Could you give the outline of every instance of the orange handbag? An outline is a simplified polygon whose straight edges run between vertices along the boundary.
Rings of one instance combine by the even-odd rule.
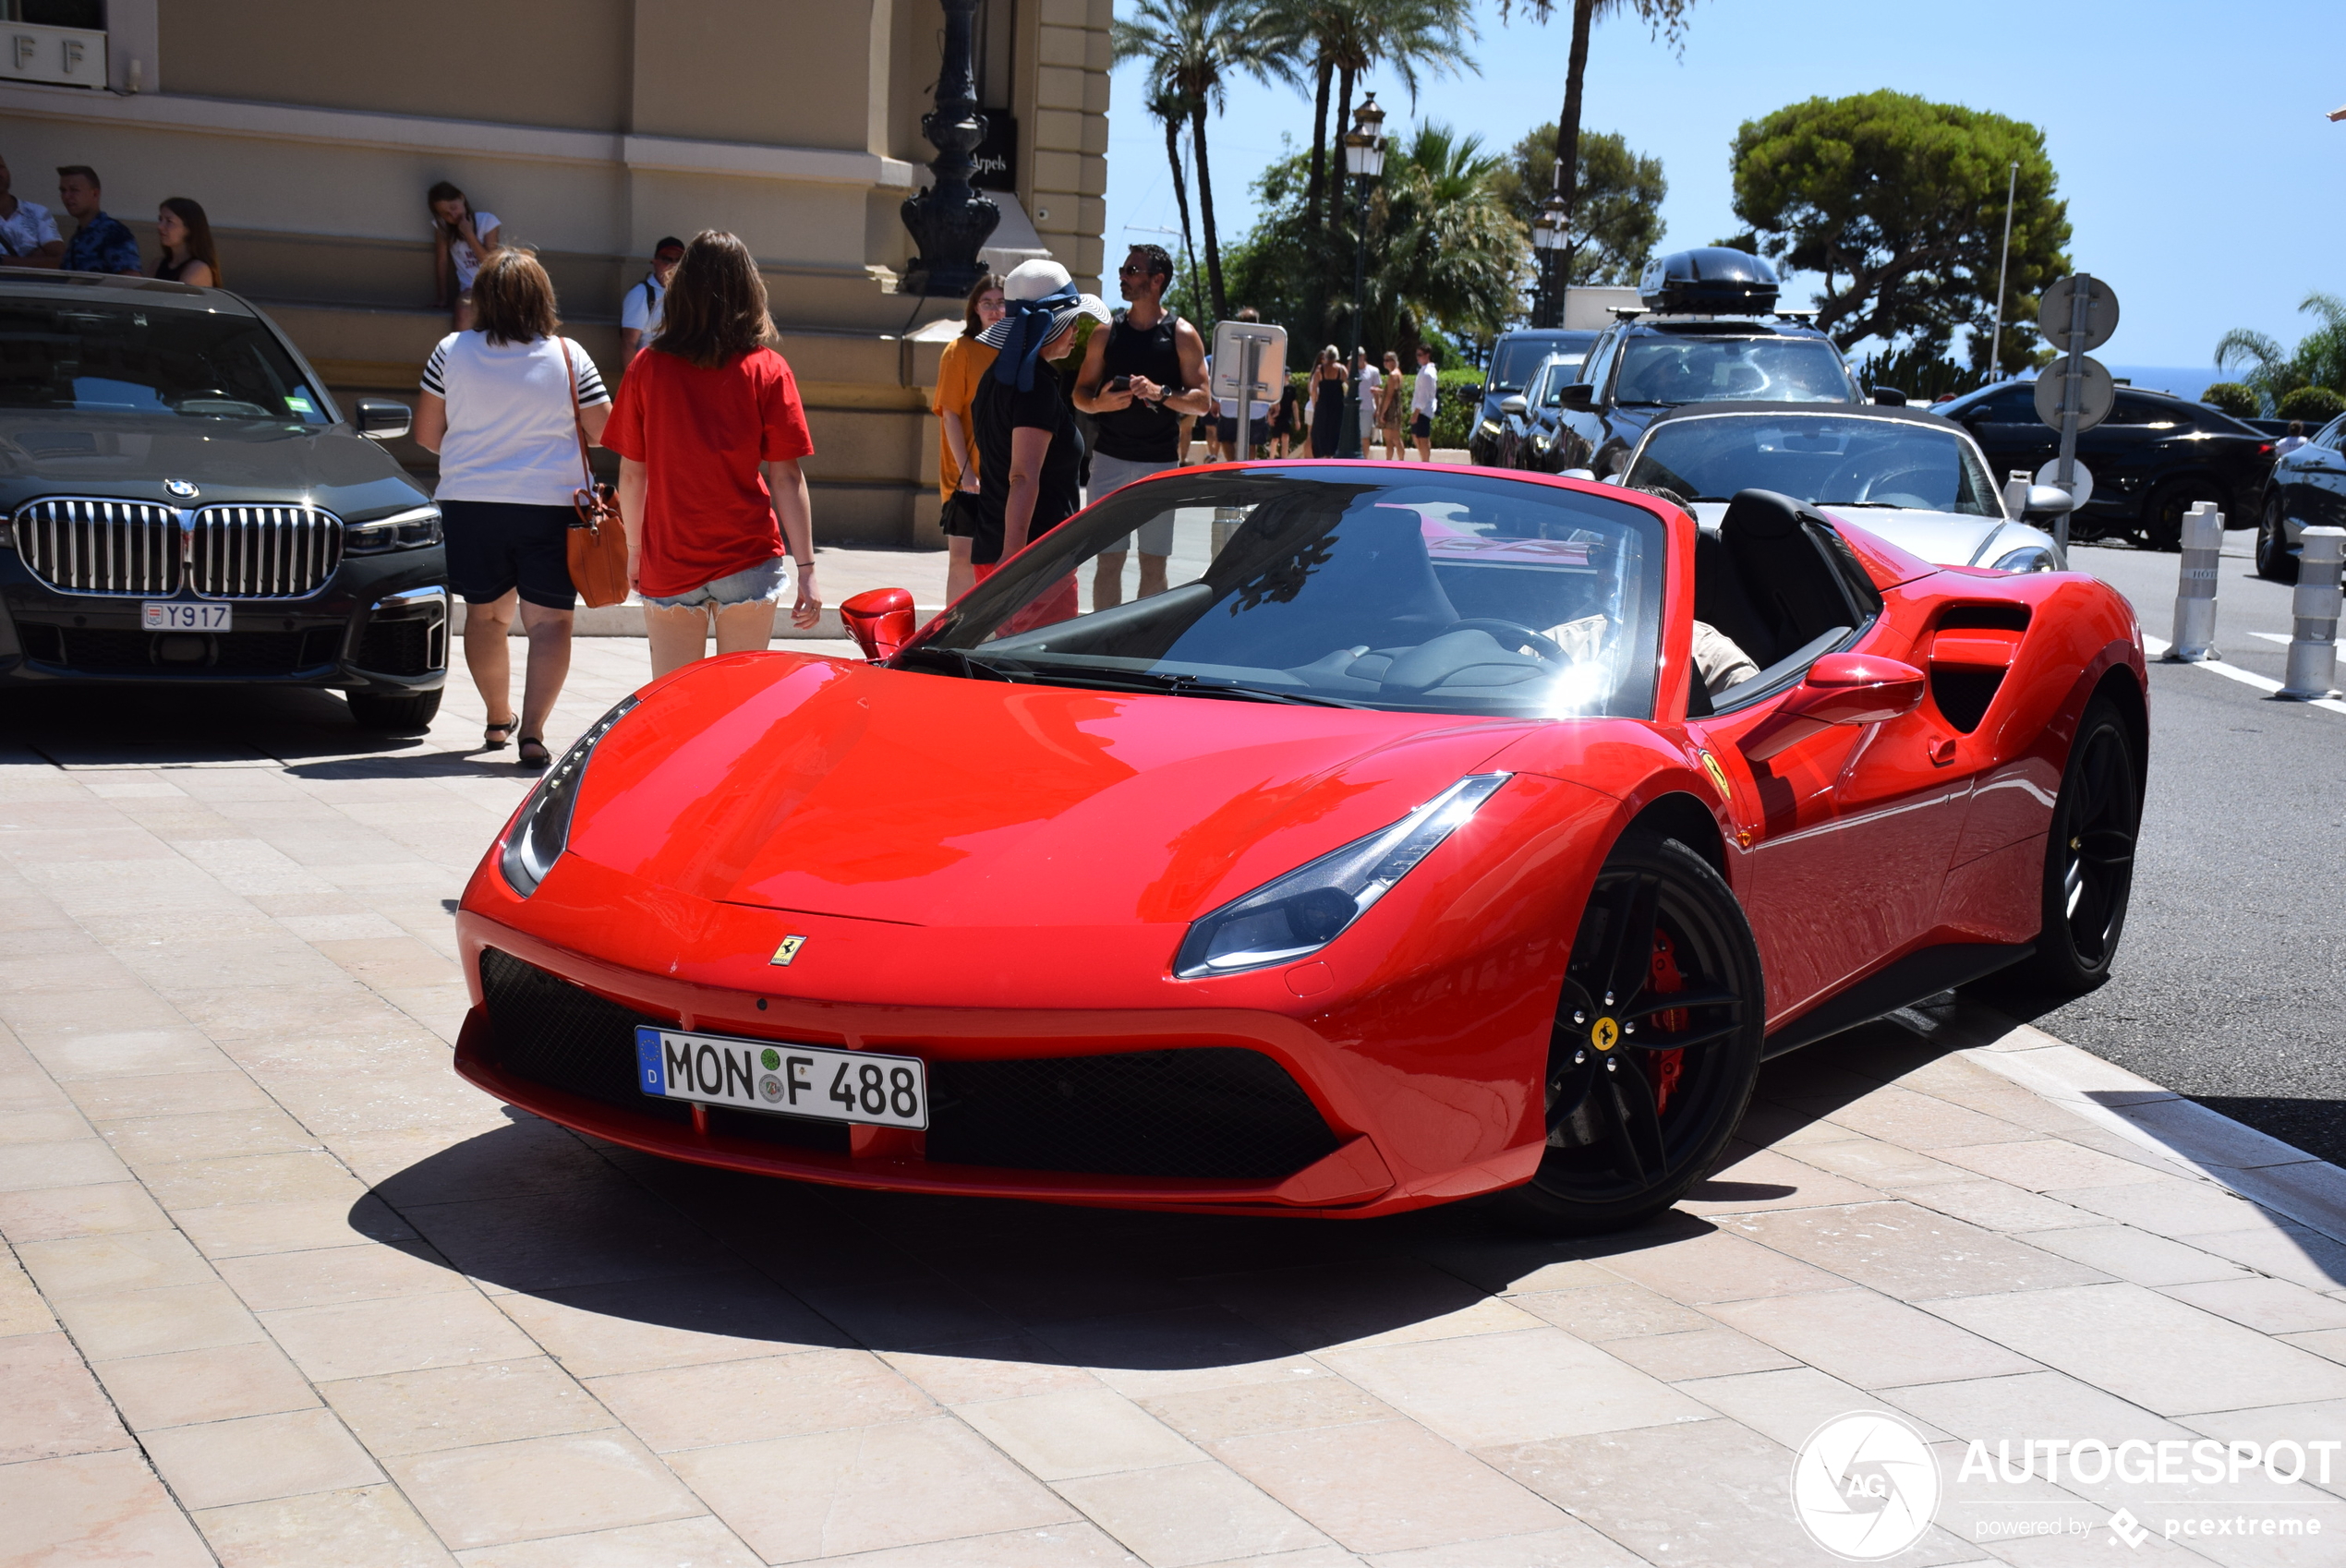
[[[584,484],[574,491],[573,503],[575,514],[567,536],[568,566],[574,586],[587,608],[599,608],[623,603],[629,594],[627,538],[612,486],[596,481],[588,459],[588,443],[578,402],[574,366],[567,340],[559,338],[564,359]]]

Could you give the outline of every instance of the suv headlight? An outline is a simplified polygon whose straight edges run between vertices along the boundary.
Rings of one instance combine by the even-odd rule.
[[[523,898],[530,897],[564,849],[586,766],[598,743],[640,700],[633,694],[618,703],[575,742],[538,782],[513,823],[500,863],[505,881]]]
[[[441,515],[436,506],[422,506],[363,523],[345,524],[345,553],[353,555],[375,553],[435,545],[442,541]]]
[[[1511,775],[1495,772],[1464,778],[1387,828],[1337,849],[1194,921],[1175,959],[1174,972],[1179,979],[1208,977],[1287,962],[1321,949],[1343,932],[1474,813]]]

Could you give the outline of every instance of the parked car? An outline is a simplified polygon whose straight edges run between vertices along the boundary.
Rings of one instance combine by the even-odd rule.
[[[1506,466],[1496,458],[1505,428],[1503,404],[1507,397],[1526,394],[1541,368],[1557,356],[1579,362],[1599,335],[1596,332],[1557,329],[1521,329],[1501,334],[1493,343],[1486,379],[1479,394],[1480,409],[1468,440],[1469,463],[1488,466]]]
[[[1703,247],[1652,259],[1639,285],[1646,308],[1627,313],[1589,350],[1583,382],[1565,388],[1554,448],[1557,471],[1586,469],[1601,479],[1622,472],[1645,428],[1669,409],[1693,403],[1751,401],[1858,404],[1867,401],[1835,344],[1807,322],[1813,313],[1777,310],[1777,277],[1764,259],[1728,247]]]
[[[1546,472],[1560,471],[1554,440],[1562,411],[1564,388],[1580,380],[1581,356],[1553,356],[1535,372],[1524,392],[1501,399],[1501,432],[1489,466]]]
[[[2304,444],[2279,458],[2272,470],[2258,526],[2255,555],[2258,575],[2280,582],[2295,583],[2304,529],[2310,525],[2346,526],[2346,417],[2341,416],[2307,439]]]
[[[2044,527],[2068,508],[2066,493],[2050,487],[2031,488],[2038,509],[2012,518],[1982,454],[1965,432],[1923,412],[1902,408],[1822,409],[1748,404],[1692,405],[1667,413],[1651,425],[1634,452],[1622,482],[1685,506],[1707,532],[1716,533],[1735,496],[1749,488],[1776,493],[1813,505],[1836,523],[1856,525],[1934,563],[2020,572],[2068,570],[2065,552]]]
[[[2073,994],[2106,979],[2123,927],[2144,781],[2146,673],[2134,613],[2112,587],[2081,573],[1979,573],[1933,567],[1789,498],[1745,491],[1711,537],[1658,497],[1579,479],[1404,464],[1324,461],[1176,469],[1125,487],[1040,538],[922,630],[904,589],[869,589],[840,607],[870,664],[780,651],[698,662],[615,706],[549,771],[484,856],[463,894],[455,930],[471,998],[453,1065],[487,1093],[599,1139],[678,1161],[840,1187],[1216,1212],[1365,1217],[1488,1194],[1522,1224],[1562,1235],[1634,1225],[1681,1199],[1736,1134],[1760,1061],[2013,963]],[[1171,590],[1085,615],[1071,587],[1097,554],[1160,525],[1173,531]],[[1700,620],[1760,668],[1714,692],[1690,654]]]
[[[128,276],[0,269],[0,687],[119,682],[303,686],[342,690],[359,725],[395,732],[423,729],[437,711],[446,673],[450,608],[439,513],[427,494],[377,442],[405,433],[411,410],[392,400],[360,400],[346,417],[296,348],[264,312],[230,292]]]
[[[2179,549],[2183,516],[2195,502],[2213,501],[2232,527],[2254,527],[2261,515],[2275,451],[2273,440],[2208,405],[2156,392],[2121,387],[2109,417],[2078,437],[2077,454],[2092,474],[2092,494],[2070,519],[2072,539],[2126,537],[2153,549]],[[2033,381],[1997,383],[1932,407],[1931,411],[1969,429],[2000,478],[2013,471],[2033,475],[2058,454],[2059,431],[2038,417]]]

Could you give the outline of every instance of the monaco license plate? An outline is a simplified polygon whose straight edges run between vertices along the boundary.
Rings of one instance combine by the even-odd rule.
[[[141,607],[143,629],[150,631],[224,633],[232,630],[232,607],[226,604],[170,601],[145,601]]]
[[[736,1039],[640,1026],[635,1031],[639,1089],[647,1095],[840,1122],[925,1129],[929,1122],[924,1067],[921,1059],[811,1046]]]

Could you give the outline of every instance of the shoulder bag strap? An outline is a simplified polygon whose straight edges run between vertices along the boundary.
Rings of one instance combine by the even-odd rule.
[[[591,493],[596,486],[588,453],[588,441],[583,427],[583,416],[578,398],[574,366],[568,340],[558,334],[556,340],[561,349],[565,366],[565,380],[574,418],[574,432],[582,466],[584,488]]]

